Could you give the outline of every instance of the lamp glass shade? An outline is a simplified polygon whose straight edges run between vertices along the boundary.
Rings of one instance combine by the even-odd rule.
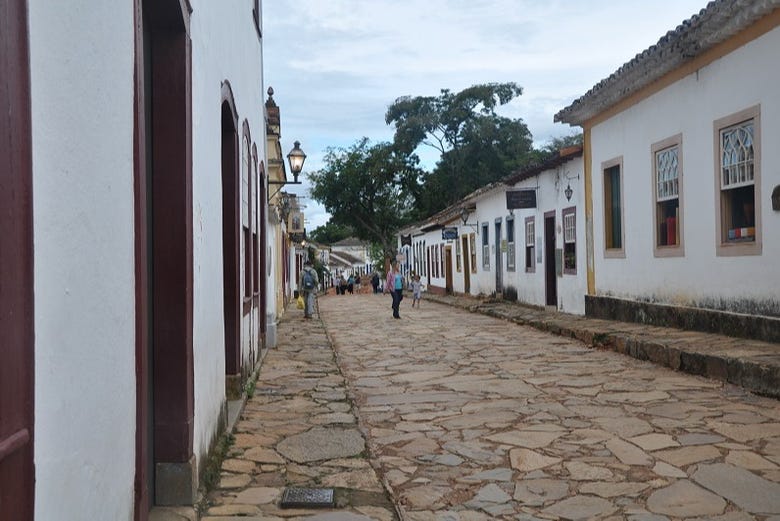
[[[299,141],[294,141],[294,148],[289,152],[287,156],[291,172],[296,179],[296,180],[302,169],[304,162],[306,158],[306,154],[301,150]]]
[[[567,186],[565,190],[564,191],[567,201],[570,201],[573,194],[573,191],[569,183]]]
[[[466,208],[462,208],[460,213],[460,217],[464,224],[467,222],[470,213]]]

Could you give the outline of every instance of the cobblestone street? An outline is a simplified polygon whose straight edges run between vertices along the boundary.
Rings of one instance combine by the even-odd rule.
[[[319,298],[321,314],[357,408],[359,425],[366,435],[371,463],[399,506],[403,519],[418,521],[455,521],[557,519],[603,519],[649,521],[683,519],[780,521],[780,403],[727,384],[677,372],[613,352],[591,349],[582,343],[498,319],[423,300],[421,309],[412,309],[408,298],[401,303],[401,320],[392,319],[389,296],[350,295]]]
[[[279,328],[279,346],[266,355],[253,397],[248,400],[235,429],[235,441],[222,465],[220,483],[208,499],[203,521],[253,520],[282,521],[415,521],[560,520],[590,519],[652,521],[691,519],[721,521],[780,521],[780,402],[749,393],[740,387],[683,373],[495,317],[425,300],[419,310],[403,300],[400,320],[393,320],[388,295],[320,296],[320,316],[304,321],[300,310],[290,308]],[[334,505],[328,509],[282,508],[280,500],[288,487],[334,489]]]

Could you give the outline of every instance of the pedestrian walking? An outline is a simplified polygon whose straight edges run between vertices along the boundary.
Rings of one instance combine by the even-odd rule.
[[[421,280],[419,275],[415,275],[412,281],[411,286],[413,297],[412,307],[415,307],[415,303],[419,310],[420,305],[422,286]]]
[[[314,269],[311,262],[307,260],[300,274],[299,283],[299,289],[303,296],[304,304],[304,318],[311,319],[313,314],[315,305],[315,295],[317,287],[319,283],[317,272]]]
[[[347,288],[350,295],[354,295],[354,275],[350,274],[347,281]]]
[[[354,285],[355,283],[355,291],[358,295],[359,294],[362,286],[362,282],[360,273],[359,273],[355,275]]]
[[[380,280],[380,278],[377,272],[374,272],[372,277],[371,280],[371,284],[373,289],[373,293],[376,294],[379,292]]]
[[[399,311],[400,303],[403,298],[403,277],[400,271],[400,267],[398,261],[392,264],[392,269],[388,271],[388,273],[385,285],[385,292],[389,292],[392,297],[392,303],[393,317],[396,319],[401,319]]]

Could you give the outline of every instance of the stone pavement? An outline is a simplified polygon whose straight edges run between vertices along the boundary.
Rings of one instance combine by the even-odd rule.
[[[579,339],[588,344],[612,350],[688,373],[704,376],[738,385],[762,395],[780,398],[780,344],[720,335],[640,324],[596,319],[521,305],[500,300],[488,300],[467,296],[425,294],[425,299],[512,321],[517,324],[528,325],[562,336]]]
[[[357,427],[355,411],[347,396],[345,380],[336,364],[335,356],[320,319],[303,320],[302,312],[292,306],[279,326],[279,346],[268,352],[263,362],[253,397],[248,400],[235,429],[235,441],[223,463],[219,488],[209,495],[209,506],[201,521],[280,521],[394,521],[398,518],[381,482],[367,459],[364,436]],[[337,508],[319,509],[280,509],[280,501],[285,487],[318,488],[334,488]]]
[[[401,304],[401,320],[392,320],[389,296],[363,295],[351,298],[332,296],[320,298],[320,310],[356,407],[360,430],[366,434],[370,462],[396,503],[403,521],[453,521],[591,519],[646,521],[689,519],[727,521],[780,521],[780,403],[726,383],[686,374],[606,350],[592,349],[582,342],[481,314],[424,300],[420,309],[410,309],[408,298]]]

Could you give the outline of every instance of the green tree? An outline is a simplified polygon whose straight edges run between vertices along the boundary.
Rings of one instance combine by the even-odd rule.
[[[312,184],[311,197],[322,204],[331,216],[330,222],[336,225],[350,227],[358,239],[381,245],[386,257],[393,257],[396,251],[395,232],[412,219],[414,199],[412,195],[414,188],[418,185],[421,172],[417,165],[419,161],[416,155],[399,152],[391,143],[371,144],[366,137],[346,149],[329,148],[324,159],[324,168],[308,175]]]
[[[475,85],[456,93],[444,88],[439,96],[400,97],[388,108],[385,119],[387,124],[395,126],[394,143],[401,150],[411,154],[420,145],[432,147],[440,153],[440,159],[434,171],[425,176],[423,186],[417,193],[419,207],[424,214],[431,214],[456,201],[480,186],[503,177],[532,159],[532,136],[522,119],[512,119],[500,116],[495,111],[498,106],[503,105],[522,94],[522,88],[512,82]]]
[[[354,232],[351,227],[336,224],[329,220],[326,224],[316,228],[309,234],[309,238],[313,241],[321,244],[325,244],[329,245],[335,243],[352,236]]]

